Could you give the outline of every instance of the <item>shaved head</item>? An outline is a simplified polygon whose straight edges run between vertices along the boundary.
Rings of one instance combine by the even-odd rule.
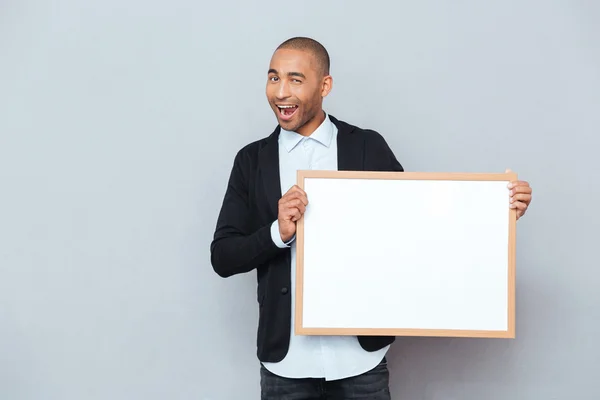
[[[330,60],[329,55],[325,47],[316,40],[306,37],[295,37],[287,40],[278,46],[277,50],[284,49],[288,49],[304,51],[311,53],[316,61],[320,72],[325,76],[329,75],[330,65]]]

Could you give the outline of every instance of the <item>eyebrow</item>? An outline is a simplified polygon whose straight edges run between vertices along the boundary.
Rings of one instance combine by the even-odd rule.
[[[286,75],[288,75],[288,77],[300,77],[306,79],[305,75],[299,72],[290,72]],[[269,69],[268,73],[271,74],[271,73],[276,74],[278,74],[277,70],[273,69]]]

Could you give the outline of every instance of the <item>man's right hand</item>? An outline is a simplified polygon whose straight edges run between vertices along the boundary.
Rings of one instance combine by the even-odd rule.
[[[280,235],[284,243],[286,243],[293,238],[296,232],[296,223],[303,215],[309,202],[306,194],[299,186],[295,185],[289,189],[287,193],[283,195],[278,204],[278,222]]]

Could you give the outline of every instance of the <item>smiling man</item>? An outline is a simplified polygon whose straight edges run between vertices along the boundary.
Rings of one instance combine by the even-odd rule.
[[[329,74],[330,61],[327,51],[318,43],[304,38],[295,38],[283,43],[275,53],[271,61],[268,73],[268,80],[266,92],[268,100],[278,119],[280,125],[284,130],[304,136],[309,136],[323,123],[325,116],[322,106],[323,98],[327,96],[332,87],[332,78]]]
[[[259,306],[259,317],[257,337],[257,355],[261,363],[260,373],[262,399],[390,399],[389,376],[385,355],[395,338],[382,336],[299,336],[294,334],[295,243],[296,223],[303,215],[310,197],[296,185],[296,171],[301,169],[387,171],[404,171],[402,167],[382,136],[373,130],[363,129],[337,119],[323,111],[323,100],[332,89],[329,55],[324,47],[313,39],[300,37],[290,39],[281,44],[273,54],[268,71],[266,96],[279,124],[271,134],[244,147],[236,154],[211,247],[211,262],[216,273],[223,277],[255,271],[258,282],[257,298]],[[518,217],[524,214],[531,200],[531,188],[525,181],[512,182],[510,207],[516,208]]]

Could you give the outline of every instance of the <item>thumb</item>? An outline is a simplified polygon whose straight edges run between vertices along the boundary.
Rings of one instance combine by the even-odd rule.
[[[505,171],[505,173],[510,173],[513,171],[511,169],[507,168]]]

